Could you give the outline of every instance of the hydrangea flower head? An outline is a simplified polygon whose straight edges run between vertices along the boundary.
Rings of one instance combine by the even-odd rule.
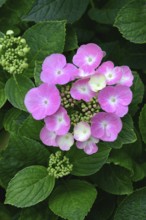
[[[40,138],[43,143],[48,146],[57,147],[63,151],[69,151],[74,146],[83,151],[89,155],[96,153],[100,147],[99,143],[100,141],[109,142],[115,141],[122,129],[122,122],[121,118],[125,116],[128,112],[128,107],[132,100],[132,93],[130,88],[133,82],[133,76],[129,66],[115,66],[113,62],[109,61],[101,63],[105,54],[99,46],[93,43],[90,43],[85,45],[81,45],[73,57],[73,64],[67,62],[65,56],[62,54],[51,54],[44,60],[40,77],[43,82],[40,86],[32,89],[26,94],[24,101],[27,109],[36,120],[44,119],[44,126],[41,130],[40,134]]]

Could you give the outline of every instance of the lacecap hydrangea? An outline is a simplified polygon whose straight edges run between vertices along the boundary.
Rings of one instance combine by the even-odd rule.
[[[129,66],[114,66],[114,62],[108,61],[101,63],[105,53],[99,46],[93,43],[90,43],[85,45],[81,45],[73,57],[73,63],[67,63],[66,58],[63,54],[54,53],[46,57],[42,65],[42,72],[40,73],[41,85],[28,91],[24,100],[27,110],[31,113],[33,118],[37,120],[44,120],[44,126],[40,132],[40,139],[45,145],[59,148],[63,151],[68,151],[74,144],[78,149],[83,149],[86,154],[90,155],[96,153],[98,150],[98,143],[101,141],[108,142],[112,142],[116,140],[122,128],[122,122],[121,118],[128,113],[128,107],[132,100],[132,93],[130,89],[133,82],[133,76]]]

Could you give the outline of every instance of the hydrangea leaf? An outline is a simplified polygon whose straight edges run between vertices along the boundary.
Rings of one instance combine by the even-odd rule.
[[[135,135],[133,121],[130,115],[126,115],[123,119],[122,117],[123,126],[122,130],[119,134],[117,140],[113,142],[108,142],[108,146],[112,148],[121,148],[124,144],[128,144],[133,143],[137,140],[136,133]]]
[[[30,167],[23,168],[25,169],[19,171],[11,180],[8,185],[6,192],[6,197],[5,204],[8,204],[23,208],[24,207],[28,207],[36,204],[42,201],[47,198],[53,189],[54,187],[55,182],[55,178],[53,176],[49,176],[46,168],[42,166],[30,166]]]
[[[88,6],[89,0],[37,0],[33,6],[29,13],[25,18],[24,16],[24,20],[31,21],[40,22],[38,21],[55,20],[66,20],[70,23],[72,23],[78,20],[83,14]]]
[[[107,192],[113,194],[118,195],[122,195],[129,194],[133,192],[133,188],[131,178],[130,180],[129,172],[125,169],[119,166],[110,165],[106,165],[97,173],[96,180],[97,185],[102,189]]]
[[[7,111],[4,117],[3,124],[4,127],[6,131],[7,131],[16,135],[19,131],[20,126],[24,120],[28,117],[28,113],[25,112],[15,108],[11,108],[11,109]]]
[[[121,202],[116,211],[114,218],[114,220],[122,220],[120,219],[129,220],[134,220],[141,219],[141,220],[145,219],[146,215],[146,210],[145,206],[146,202],[146,187],[139,189],[135,191],[135,192],[128,196]]]
[[[144,141],[145,144],[146,142],[146,126],[145,128],[146,124],[146,106],[145,104],[141,111],[139,119],[139,126],[143,141]]]
[[[39,140],[40,140],[39,136],[41,128],[43,127],[43,123],[42,121],[38,121],[32,118],[32,116],[28,116],[23,122],[19,128],[19,135],[21,135],[32,139]]]
[[[49,154],[50,155],[48,151],[43,145],[36,141],[28,138],[15,135],[11,135],[10,138],[9,143],[5,151],[1,153],[0,166],[0,174],[1,180],[4,186],[8,186],[7,185],[10,180],[18,171],[27,166],[36,165],[43,165],[47,166],[49,158]]]
[[[119,30],[123,36],[123,37],[132,42],[143,44],[141,43],[146,43],[146,28],[145,24],[146,18],[145,8],[146,0],[140,0],[138,1],[136,0],[128,2],[124,7],[122,7],[117,16],[114,24]]]
[[[7,99],[6,96],[4,88],[5,87],[4,83],[0,82],[0,108],[4,105]]]
[[[27,75],[32,76],[35,63],[37,61],[43,62],[46,56],[50,55],[52,53],[62,53],[64,48],[65,40],[65,34],[66,30],[65,29],[66,21],[53,21],[49,22],[42,22],[32,26],[25,32],[23,36],[26,40],[28,44],[28,45],[31,49],[28,55],[29,65],[29,67],[25,73]]]
[[[131,87],[133,94],[133,99],[131,104],[130,105],[130,112],[133,116],[137,111],[139,107],[137,106],[142,102],[144,94],[144,85],[138,73],[137,72],[133,72],[134,76],[134,82],[132,88]]]
[[[6,4],[4,3],[8,0],[0,0],[0,7],[4,4]]]
[[[67,28],[65,45],[64,51],[71,51],[77,48],[78,48],[77,34],[76,33],[72,26],[69,26],[68,24]]]
[[[40,74],[42,70],[42,62],[36,61],[35,60],[34,74],[35,83],[38,87],[42,82],[40,79]]]
[[[109,154],[111,150],[112,149],[107,146],[108,145],[104,146],[101,142],[99,146],[99,150],[98,152],[94,154],[89,156],[90,155],[85,154],[81,149],[79,152],[79,150],[75,148],[71,148],[73,149],[66,155],[70,158],[70,162],[73,164],[73,168],[72,175],[79,176],[86,176],[91,175],[97,172],[106,162],[108,158]]]
[[[49,208],[57,215],[63,218],[63,219],[76,220],[84,220],[86,215],[90,210],[96,198],[97,194],[96,190],[93,185],[89,184],[88,182],[77,180],[70,180],[72,181],[67,181],[62,185],[59,186],[54,190],[49,199]]]
[[[89,17],[93,20],[94,20],[99,23],[104,24],[113,24],[117,14],[121,7],[122,7],[128,2],[126,1],[131,1],[129,0],[125,0],[121,1],[117,0],[109,0],[103,7],[99,9],[100,8],[93,8],[89,10]]]
[[[14,79],[13,77],[8,80],[5,86],[5,92],[8,99],[11,104],[15,107],[21,110],[27,111],[24,105],[24,98],[26,94],[34,85],[32,81],[26,77],[21,75],[21,76],[18,75],[17,77],[16,75]]]

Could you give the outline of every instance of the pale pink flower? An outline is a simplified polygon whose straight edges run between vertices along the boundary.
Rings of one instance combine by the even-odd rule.
[[[83,142],[77,141],[76,144],[77,148],[82,149],[83,149],[86,154],[91,155],[97,152],[98,150],[98,146],[96,145],[99,141],[100,140],[91,136],[88,140]]]
[[[43,143],[48,146],[58,147],[56,146],[58,146],[56,142],[56,136],[57,136],[55,132],[53,131],[49,131],[46,127],[45,125],[41,130],[40,134],[40,138]]]
[[[89,81],[89,85],[90,89],[94,92],[97,92],[101,90],[106,87],[106,79],[104,75],[102,74],[98,74],[91,76]]]
[[[64,151],[66,151],[70,150],[71,147],[74,143],[74,139],[72,134],[70,133],[68,133],[62,136],[57,136],[56,138],[56,142],[60,149]]]
[[[109,86],[101,90],[98,94],[98,101],[102,109],[107,112],[111,113],[115,113],[117,116],[122,117],[127,114],[128,110],[128,105],[131,103],[132,99],[132,93],[128,86],[118,85],[116,86]]]
[[[74,75],[76,75],[77,68],[72,64],[67,63],[66,60],[65,56],[62,54],[53,54],[47,57],[46,58],[43,63],[42,70],[40,77],[43,82],[50,84],[58,84],[63,85],[69,82],[73,79],[74,79]]]
[[[33,118],[37,120],[40,120],[45,118],[45,117],[53,114],[59,109],[61,101],[60,95],[58,90],[55,85],[49,85],[45,83],[43,84],[42,84],[38,87],[30,89],[26,94],[24,102],[27,109],[32,115]]]
[[[78,67],[83,69],[88,72],[89,71],[93,70],[97,68],[101,62],[102,59],[104,55],[104,53],[100,47],[93,43],[89,43],[85,45],[81,45],[78,49],[77,52],[74,56],[73,59],[73,63]]]
[[[81,142],[87,141],[91,135],[91,130],[90,125],[86,122],[78,122],[80,123],[76,123],[78,124],[74,126],[74,133],[73,131],[74,135],[74,139]]]
[[[121,131],[122,127],[122,122],[120,118],[114,114],[112,113],[100,112],[93,116],[93,117],[91,121],[91,130],[92,136],[99,139],[103,141],[112,142],[116,140],[120,131]]]
[[[122,71],[121,67],[114,67],[114,66],[113,62],[109,61],[105,61],[107,62],[102,63],[100,67],[97,70],[98,73],[103,74],[104,74],[105,78],[106,76],[107,85],[113,85],[117,83],[121,79],[122,75]]]
[[[118,84],[123,85],[130,87],[132,86],[134,77],[132,73],[132,72],[128,66],[121,66],[122,72],[122,77],[121,78],[118,82]]]
[[[91,90],[89,86],[89,79],[79,79],[81,80],[77,80],[75,83],[74,82],[70,91],[70,93],[72,97],[73,98],[77,100],[85,100],[83,101],[88,102],[97,94]]]
[[[44,119],[46,126],[49,131],[55,131],[57,135],[63,135],[67,133],[69,131],[70,127],[70,119],[68,115],[66,109],[61,106],[56,113],[50,116],[49,116]]]

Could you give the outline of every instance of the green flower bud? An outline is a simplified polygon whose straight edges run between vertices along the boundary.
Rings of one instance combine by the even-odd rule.
[[[12,30],[8,30],[6,33],[6,35],[13,35],[14,33],[14,31]]]
[[[23,47],[23,51],[25,54],[29,52],[30,48],[29,47],[25,47],[24,49]]]

